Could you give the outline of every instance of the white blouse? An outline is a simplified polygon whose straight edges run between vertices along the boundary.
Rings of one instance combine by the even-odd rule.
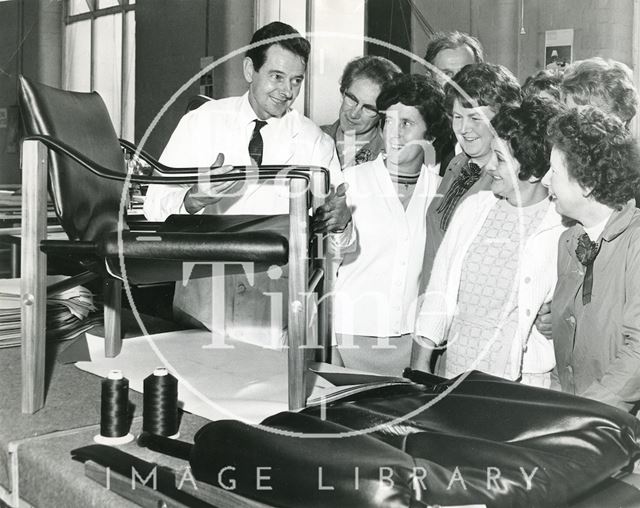
[[[352,208],[352,217],[357,239],[348,249],[342,250],[343,258],[338,273],[334,294],[334,329],[336,333],[373,336],[397,336],[414,331],[420,273],[422,266],[426,232],[426,211],[439,186],[438,166],[423,166],[412,196],[405,211],[398,197],[398,193],[384,164],[384,159],[380,156],[373,161],[345,169],[344,176],[348,184],[347,201]]]

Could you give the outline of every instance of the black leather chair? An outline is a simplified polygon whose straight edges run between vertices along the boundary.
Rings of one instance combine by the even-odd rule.
[[[123,280],[131,284],[182,280],[182,261],[199,262],[226,261],[289,265],[288,333],[289,337],[289,404],[291,408],[304,407],[306,398],[304,346],[308,332],[308,309],[305,293],[325,290],[326,260],[310,254],[309,210],[321,204],[328,188],[328,173],[325,169],[306,167],[285,168],[290,190],[289,236],[269,230],[270,217],[172,217],[165,223],[127,223],[122,212],[130,183],[191,184],[198,181],[197,168],[167,168],[130,143],[118,139],[103,101],[97,93],[81,93],[65,91],[35,83],[20,76],[20,108],[26,135],[22,142],[23,202],[21,263],[22,267],[23,330],[22,351],[23,412],[33,413],[44,405],[45,369],[46,254],[74,258],[87,271],[103,278],[106,355],[115,357],[121,348],[120,311]],[[239,167],[229,175],[211,177],[212,181],[283,178],[283,167],[265,166],[260,168]],[[51,240],[46,237],[46,201],[47,186],[68,240]],[[146,161],[159,176],[140,176],[127,174],[123,151]],[[330,299],[326,297],[318,316],[320,331],[324,338],[330,333],[329,316]],[[255,221],[264,222],[264,231],[255,232]],[[242,231],[245,221],[253,225],[252,232]],[[326,240],[315,248],[328,249]],[[207,276],[206,271],[194,272],[194,276]]]

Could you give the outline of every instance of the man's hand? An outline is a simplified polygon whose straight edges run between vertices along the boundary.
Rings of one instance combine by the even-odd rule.
[[[224,155],[219,153],[214,163],[207,169],[202,172],[197,183],[192,186],[186,194],[184,200],[184,206],[187,212],[191,214],[195,214],[204,208],[209,205],[214,204],[224,197],[234,185],[242,184],[242,181],[212,182],[207,178],[212,175],[221,175],[229,173],[233,170],[233,166],[223,166],[224,162]]]
[[[315,213],[312,224],[313,232],[321,234],[339,232],[343,231],[351,220],[351,211],[346,202],[346,192],[349,184],[343,183],[338,186],[337,191],[332,187],[324,205],[318,207]]]
[[[541,307],[534,323],[538,331],[548,339],[552,339],[552,330],[551,307],[551,302],[547,303],[543,303],[542,307]]]

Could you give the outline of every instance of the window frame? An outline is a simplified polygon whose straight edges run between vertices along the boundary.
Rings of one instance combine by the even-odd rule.
[[[135,44],[135,40],[131,41],[127,27],[127,14],[136,8],[135,0],[118,0],[118,5],[102,8],[98,8],[100,0],[85,0],[89,11],[70,15],[71,5],[71,0],[64,0],[63,4],[64,42],[65,48],[67,43],[67,27],[77,22],[90,20],[90,58],[91,64],[89,72],[89,90],[95,90],[95,64],[97,60],[95,39],[96,35],[95,20],[102,17],[120,14],[122,27],[121,70],[120,125],[116,126],[117,130],[120,134],[128,130],[126,125],[128,108],[134,108],[135,104],[127,104],[126,100],[125,85],[131,78],[128,74],[128,55],[131,44]],[[131,71],[135,77],[135,66]],[[133,133],[134,126],[129,126]],[[67,62],[63,64],[66,69]]]

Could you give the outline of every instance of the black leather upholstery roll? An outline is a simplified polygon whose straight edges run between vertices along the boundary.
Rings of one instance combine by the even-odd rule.
[[[195,478],[222,487],[233,485],[235,493],[280,507],[361,506],[407,506],[482,504],[489,506],[564,506],[629,464],[640,451],[638,440],[640,427],[637,418],[612,407],[572,395],[520,385],[474,371],[449,392],[456,380],[431,385],[411,384],[372,389],[328,404],[326,408],[312,407],[299,413],[285,412],[266,419],[262,428],[231,421],[212,422],[198,431],[190,459]],[[352,436],[358,430],[364,431],[376,426],[376,431]],[[429,408],[425,406],[443,393],[443,397]]]

